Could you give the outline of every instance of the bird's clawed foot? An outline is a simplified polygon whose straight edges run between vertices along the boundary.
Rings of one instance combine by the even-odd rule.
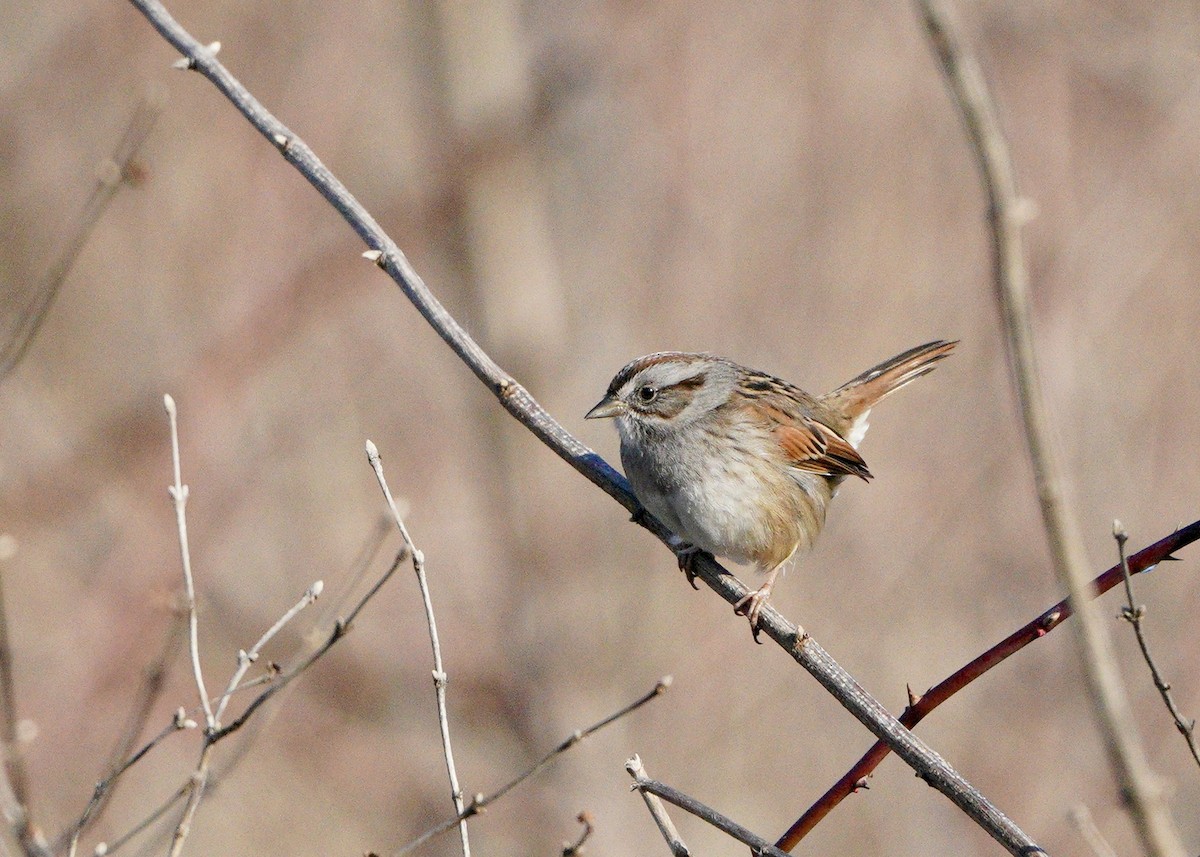
[[[672,543],[672,546],[675,550],[679,569],[684,572],[691,587],[698,590],[699,586],[694,582],[697,575],[695,564],[700,555],[705,553],[702,549],[691,544],[679,540]]]
[[[758,589],[751,592],[738,601],[734,611],[736,615],[743,615],[748,618],[752,634],[755,642],[761,645],[759,621],[761,611],[770,597],[774,580],[774,574]]]

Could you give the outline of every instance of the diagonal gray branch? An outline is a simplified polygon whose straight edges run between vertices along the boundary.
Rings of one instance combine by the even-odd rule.
[[[671,534],[663,525],[642,510],[623,477],[567,431],[481,349],[438,302],[398,248],[342,183],[325,167],[308,146],[264,108],[216,59],[214,53],[186,32],[157,0],[130,0],[164,38],[186,57],[185,67],[198,71],[224,94],[245,117],[341,214],[371,249],[368,254],[391,277],[442,338],[496,396],[503,407],[563,459],[634,514],[634,519],[666,544]],[[816,678],[843,706],[922,777],[940,791],[1014,855],[1031,857],[1045,852],[919,738],[903,727],[810,637],[768,606],[762,615],[761,629]],[[749,590],[709,556],[696,563],[697,576],[730,604],[736,604]]]

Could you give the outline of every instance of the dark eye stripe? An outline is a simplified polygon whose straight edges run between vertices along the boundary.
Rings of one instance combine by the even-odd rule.
[[[671,386],[675,389],[686,390],[694,390],[704,385],[707,377],[706,373],[702,372],[694,376],[682,380]]]

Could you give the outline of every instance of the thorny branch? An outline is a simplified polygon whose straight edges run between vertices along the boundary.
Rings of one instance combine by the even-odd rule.
[[[1027,645],[1043,637],[1073,614],[1069,599],[1064,599],[1031,621],[921,695],[913,694],[909,705],[901,715],[900,722],[911,729],[937,707],[976,679]],[[846,797],[855,792],[889,753],[889,746],[878,741],[862,758],[795,822],[776,844],[782,849],[790,851],[836,806]],[[1128,560],[1130,574],[1142,573],[1165,561],[1172,560],[1176,551],[1200,539],[1200,520],[1181,529],[1139,552]],[[1122,565],[1116,565],[1109,569],[1093,581],[1094,593],[1097,597],[1115,587],[1123,577]]]

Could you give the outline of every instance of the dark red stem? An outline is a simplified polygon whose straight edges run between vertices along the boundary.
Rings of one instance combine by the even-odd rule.
[[[1063,600],[974,659],[912,702],[899,718],[900,723],[911,729],[929,713],[964,687],[1013,654],[1048,633],[1071,615],[1072,609],[1067,600]],[[862,786],[862,782],[890,752],[886,744],[878,741],[860,760],[799,818],[777,842],[777,847],[789,851],[839,803]],[[1200,539],[1200,520],[1180,529],[1129,558],[1128,562],[1131,575],[1140,573],[1171,557],[1175,551]],[[1093,581],[1097,597],[1121,582],[1124,576],[1119,564],[1106,571]]]

